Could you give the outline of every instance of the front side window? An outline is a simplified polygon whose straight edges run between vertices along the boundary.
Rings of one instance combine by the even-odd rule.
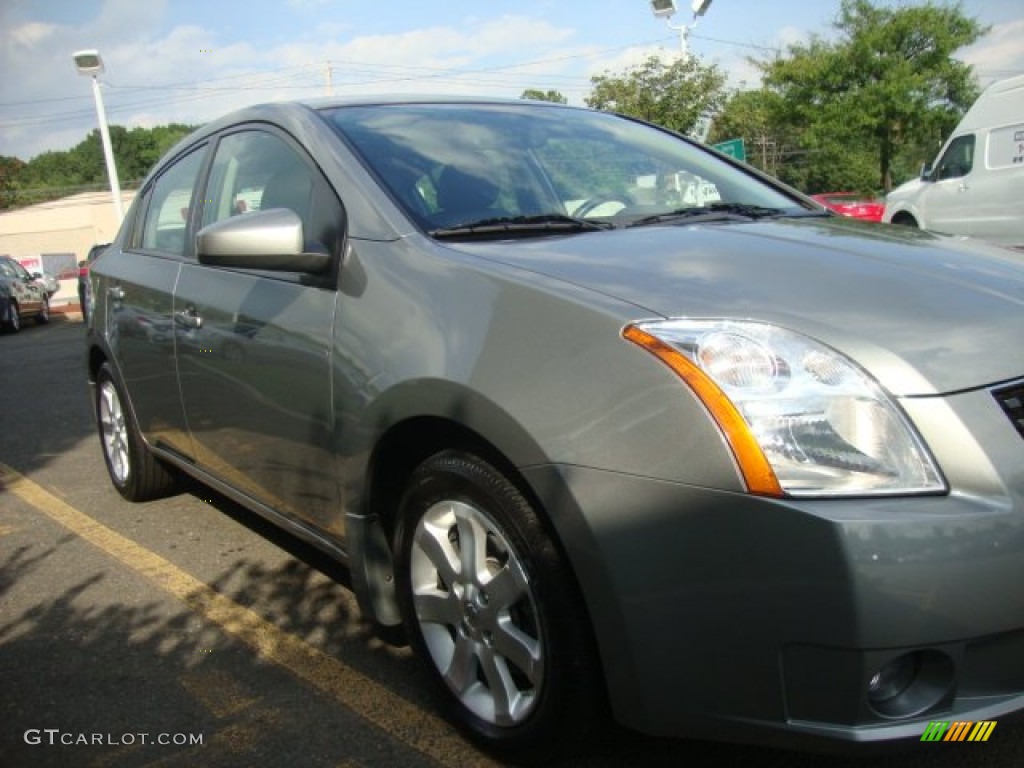
[[[959,178],[967,175],[972,170],[974,157],[975,139],[973,133],[955,138],[949,145],[936,167],[935,176],[936,180]]]
[[[343,224],[342,210],[333,192],[320,173],[290,144],[274,133],[255,129],[236,132],[224,136],[218,144],[211,170],[201,222],[202,227],[231,217],[278,208],[290,209],[302,220],[306,251],[334,253],[338,250]]]
[[[201,169],[204,153],[203,149],[198,149],[178,160],[159,176],[147,195],[149,201],[145,211],[140,245],[144,249],[182,256],[186,253],[186,233],[193,201],[196,180]]]

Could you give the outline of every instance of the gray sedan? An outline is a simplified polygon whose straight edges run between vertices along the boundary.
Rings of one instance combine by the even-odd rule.
[[[145,181],[119,234],[90,272],[95,308],[86,342],[101,443],[113,485],[138,502],[173,491],[180,473],[196,477],[347,563],[365,617],[384,629],[403,627],[447,713],[472,739],[504,753],[535,757],[585,743],[607,717],[646,733],[827,747],[930,737],[941,722],[990,723],[1024,707],[1024,269],[1019,253],[841,218],[744,165],[658,127],[614,115],[526,101],[365,99],[360,101],[256,106],[207,125],[174,148]]]

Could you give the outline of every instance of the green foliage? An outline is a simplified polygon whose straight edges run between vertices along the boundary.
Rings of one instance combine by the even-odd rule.
[[[25,163],[15,158],[0,158],[0,209],[26,205],[53,199],[84,190],[106,187],[108,183],[104,155],[99,131],[94,129],[84,140],[70,150],[44,152]],[[182,138],[192,132],[196,127],[180,124],[172,124],[151,128],[134,128],[129,130],[121,126],[110,126],[111,145],[121,185],[127,188],[139,183],[162,155]]]
[[[691,133],[702,115],[717,112],[723,105],[727,95],[725,87],[726,76],[714,65],[703,65],[696,57],[678,58],[668,62],[653,55],[643,63],[617,75],[609,73],[592,77],[593,91],[586,99],[587,106],[598,109],[617,112],[646,120],[683,133]]]
[[[559,92],[554,90],[542,91],[538,89],[525,89],[520,97],[522,99],[540,101],[544,101],[561,104],[568,104],[568,99]]]
[[[969,66],[952,58],[955,51],[976,41],[986,30],[975,20],[964,15],[959,4],[879,7],[866,0],[843,0],[834,26],[840,36],[833,42],[814,37],[809,43],[791,46],[784,57],[756,62],[763,72],[763,89],[776,97],[765,101],[766,121],[779,135],[778,140],[799,148],[802,160],[784,163],[779,169],[780,178],[809,192],[879,188],[889,191],[895,179],[913,175],[924,158],[928,159],[979,93]]]

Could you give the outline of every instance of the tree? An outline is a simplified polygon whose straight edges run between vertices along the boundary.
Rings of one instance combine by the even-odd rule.
[[[17,179],[26,163],[15,157],[0,156],[0,210],[14,206]]]
[[[781,159],[788,153],[794,151],[798,141],[790,129],[775,118],[779,111],[776,104],[778,95],[766,90],[744,90],[732,94],[719,114],[715,116],[707,141],[712,144],[738,138],[744,139],[748,163],[770,174],[778,175]]]
[[[696,57],[676,58],[668,62],[658,56],[651,56],[642,64],[633,67],[618,75],[607,73],[592,77],[593,91],[585,100],[588,106],[598,109],[618,112],[646,120],[683,133],[691,132],[702,117],[717,112],[724,103],[727,95],[725,88],[726,76],[714,64],[705,66]]]
[[[778,96],[779,121],[800,128],[803,147],[831,163],[846,157],[860,157],[862,146],[869,149],[875,164],[875,180],[886,192],[892,188],[893,169],[907,164],[901,153],[950,130],[979,92],[969,66],[951,58],[956,51],[976,41],[986,30],[974,19],[964,16],[959,3],[949,6],[928,3],[918,6],[877,7],[868,0],[843,0],[834,27],[840,34],[835,43],[814,36],[809,44],[790,46],[787,57],[757,62],[764,75],[764,86]]]
[[[87,188],[99,187],[108,184],[104,154],[98,130],[94,129],[71,150],[42,152],[26,164],[16,158],[0,158],[0,209],[54,199]],[[152,128],[134,128],[130,130],[118,125],[109,126],[111,143],[119,178],[129,187],[140,182],[156,162],[176,143],[193,131],[195,127],[181,124],[171,124]]]
[[[545,92],[538,89],[525,89],[520,97],[521,99],[551,102],[561,104],[567,104],[569,99],[557,91],[553,90],[549,90]]]

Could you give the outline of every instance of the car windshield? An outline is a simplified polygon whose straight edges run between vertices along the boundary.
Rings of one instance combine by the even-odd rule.
[[[805,215],[812,212],[802,201],[789,196],[705,149],[664,130],[610,114],[572,108],[524,104],[403,104],[336,107],[323,110],[325,116],[418,226],[437,237],[479,234],[491,236],[560,234],[598,231],[598,226],[569,226],[573,220],[606,223],[616,226],[668,224],[711,219],[731,221],[775,215]]]

